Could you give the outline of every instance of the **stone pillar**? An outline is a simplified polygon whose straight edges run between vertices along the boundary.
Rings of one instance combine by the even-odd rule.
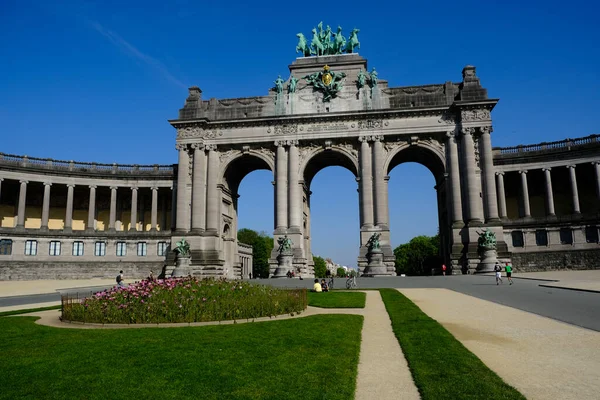
[[[543,168],[542,171],[544,172],[546,191],[546,207],[548,216],[555,216],[555,209],[553,196],[553,192],[551,176],[551,168]]]
[[[111,191],[110,209],[109,216],[109,231],[110,231],[114,232],[115,230],[116,216],[117,200],[117,189],[119,188],[112,186],[114,187],[110,187]]]
[[[216,235],[218,232],[219,210],[219,198],[217,185],[219,168],[219,156],[216,151],[217,147],[214,145],[206,145],[206,149],[208,150],[208,167],[206,213],[206,231],[209,231]]]
[[[481,158],[481,167],[483,168],[484,180],[484,187],[483,189],[486,207],[486,222],[495,221],[499,221],[497,199],[494,174],[493,158],[491,142],[491,137],[492,127],[490,126],[480,127],[481,136],[479,141]]]
[[[284,141],[278,141],[274,143],[277,147],[276,156],[276,167],[275,176],[276,191],[275,202],[276,214],[275,229],[281,231],[285,231],[288,227],[288,208],[287,210],[288,202],[288,189],[287,185],[288,181],[287,172],[287,154],[284,145]]]
[[[389,228],[389,181],[390,177],[387,175],[383,177],[384,181],[384,187],[385,193],[383,205],[383,213],[385,221],[385,225],[388,230]]]
[[[158,201],[158,187],[152,187],[151,190],[152,194],[151,213],[151,231],[156,231],[157,229],[157,223]]]
[[[371,151],[367,136],[359,138],[361,142],[360,157],[360,203],[362,210],[362,215],[363,219],[361,222],[361,227],[365,228],[369,228],[373,227],[373,195]]]
[[[578,193],[576,174],[575,167],[576,169],[576,165],[568,165],[567,168],[569,169],[571,186],[572,196],[573,207],[573,211],[576,215],[580,213],[580,207]]]
[[[468,189],[464,191],[467,195],[468,213],[467,221],[471,224],[478,225],[483,223],[483,214],[482,205],[479,188],[477,181],[475,151],[473,138],[474,128],[462,128],[463,137],[462,135],[463,164],[465,169],[465,181]]]
[[[203,232],[205,230],[206,222],[206,176],[207,172],[206,163],[206,155],[204,147],[204,144],[197,143],[192,145],[194,152],[193,170],[192,193],[192,232],[197,233]]]
[[[528,190],[527,173],[529,171],[523,170],[522,169],[519,173],[521,177],[521,189],[523,205],[523,211],[524,213],[523,217],[527,218],[531,216],[530,210],[530,206]]]
[[[448,139],[447,140],[448,156],[447,165],[449,170],[450,184],[450,189],[451,191],[450,196],[452,204],[452,222],[453,226],[460,226],[464,225],[462,211],[462,206],[460,182],[459,162],[455,131],[448,131],[446,135]]]
[[[497,180],[497,190],[499,210],[499,214],[500,218],[507,218],[507,212],[506,201],[504,181],[504,172],[496,172]]]
[[[44,186],[43,203],[42,207],[41,228],[43,230],[47,230],[48,228],[49,219],[50,197],[51,186],[52,184],[48,182],[44,182]]]
[[[600,162],[593,162],[592,164],[594,165],[596,178],[596,189],[598,198],[600,201]]]
[[[28,181],[24,180],[20,180],[20,187],[18,204],[17,217],[17,228],[24,228],[25,221],[26,199],[27,187]]]
[[[138,225],[137,215],[138,197],[138,188],[136,187],[131,187],[132,194],[131,201],[130,225],[129,231],[137,231]]]
[[[167,230],[167,195],[163,193],[161,197],[161,213],[160,230],[163,231]]]
[[[66,210],[65,223],[64,230],[68,232],[72,231],[72,226],[73,206],[74,190],[75,184],[67,184],[67,199]]]
[[[387,229],[387,221],[385,217],[385,206],[387,194],[385,185],[383,169],[383,148],[382,137],[378,136],[374,137],[372,152],[372,164],[374,180],[373,185],[374,193],[375,215],[375,223],[379,228]]]
[[[288,191],[288,198],[289,210],[288,221],[290,230],[301,232],[302,224],[302,194],[300,190],[299,179],[299,157],[297,145],[297,141],[291,141],[290,143],[288,157],[288,182],[289,186]],[[297,243],[298,247],[300,247],[301,243]]]
[[[89,198],[88,217],[87,226],[87,230],[94,230],[96,205],[96,186],[94,185],[90,185],[89,187],[90,191]]]
[[[187,232],[188,214],[187,188],[187,184],[189,176],[189,157],[186,144],[178,144],[175,148],[179,151],[178,162],[177,190],[176,213],[176,231],[180,233]]]

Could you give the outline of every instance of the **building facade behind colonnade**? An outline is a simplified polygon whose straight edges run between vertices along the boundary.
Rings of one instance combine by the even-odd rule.
[[[113,276],[116,269],[124,269],[129,276],[141,277],[165,267],[167,275],[174,264],[174,244],[184,237],[190,244],[193,275],[247,278],[252,271],[252,248],[237,241],[239,184],[248,173],[262,168],[273,172],[274,219],[274,241],[286,236],[292,240],[293,268],[302,276],[313,276],[311,241],[311,184],[315,175],[326,166],[342,166],[357,177],[360,246],[357,263],[362,272],[367,264],[367,242],[374,233],[379,233],[386,276],[395,274],[389,215],[388,184],[390,171],[403,162],[417,162],[428,168],[436,180],[442,257],[455,273],[476,271],[481,258],[477,250],[478,234],[486,228],[496,234],[499,261],[511,261],[517,270],[600,267],[600,135],[549,143],[492,149],[492,111],[499,100],[489,97],[473,66],[463,68],[461,81],[406,87],[389,87],[356,51],[357,36],[353,30],[345,49],[318,33],[324,46],[311,49],[300,37],[298,48],[305,56],[291,62],[289,79],[278,78],[266,96],[203,100],[201,89],[192,86],[177,119],[169,121],[176,130],[177,166],[126,166],[33,159],[25,156],[0,155],[0,279],[29,279]],[[277,247],[270,258],[272,275],[277,267]]]

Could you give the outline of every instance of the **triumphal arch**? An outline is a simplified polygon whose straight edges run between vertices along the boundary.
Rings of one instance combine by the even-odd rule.
[[[266,96],[203,100],[200,87],[192,87],[178,118],[169,122],[177,131],[176,147],[179,152],[176,186],[176,228],[172,237],[172,247],[183,237],[190,243],[192,251],[192,269],[203,275],[234,275],[233,267],[238,261],[237,224],[238,186],[247,173],[260,169],[272,170],[275,202],[274,241],[286,235],[292,241],[294,269],[307,277],[313,274],[310,231],[311,221],[311,181],[319,171],[328,166],[341,166],[352,172],[357,180],[360,212],[360,250],[357,262],[362,270],[367,264],[367,242],[374,233],[379,233],[385,271],[380,275],[394,275],[394,257],[390,241],[389,208],[394,206],[388,202],[388,174],[396,165],[406,162],[417,162],[428,168],[435,177],[443,258],[457,270],[475,269],[480,260],[477,251],[478,234],[486,228],[496,234],[499,259],[509,258],[499,215],[491,144],[492,124],[491,113],[498,100],[490,97],[482,86],[473,66],[463,67],[462,80],[408,87],[389,87],[387,81],[359,55],[358,29],[353,30],[347,40],[339,30],[335,34],[321,26],[313,31],[311,44],[299,33],[296,51],[302,55],[289,65],[289,78],[278,77]],[[273,274],[277,267],[276,248],[270,260]]]

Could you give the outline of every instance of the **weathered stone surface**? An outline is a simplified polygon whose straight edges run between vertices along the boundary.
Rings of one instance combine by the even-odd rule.
[[[578,270],[581,269],[600,269],[600,251],[596,250],[574,250],[572,251],[524,253],[513,253],[512,256],[513,267],[519,272],[528,272],[570,269]]]

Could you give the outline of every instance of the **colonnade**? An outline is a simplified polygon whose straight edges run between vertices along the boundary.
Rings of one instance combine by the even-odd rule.
[[[579,215],[581,212],[576,172],[576,163],[554,168],[567,168],[569,173],[569,183],[571,195],[572,212]],[[544,193],[547,216],[555,216],[555,210],[554,195],[551,172],[552,168],[546,167],[541,169],[544,175],[544,181],[545,191]],[[521,217],[527,218],[531,217],[530,197],[529,195],[528,174],[529,170],[522,169],[517,171],[520,176],[520,181],[521,203],[523,214]],[[496,182],[498,193],[499,216],[502,218],[507,218],[507,211],[504,181],[505,172],[496,172]],[[600,162],[595,161],[591,163],[594,167],[596,180],[596,191],[599,202],[600,200]]]

